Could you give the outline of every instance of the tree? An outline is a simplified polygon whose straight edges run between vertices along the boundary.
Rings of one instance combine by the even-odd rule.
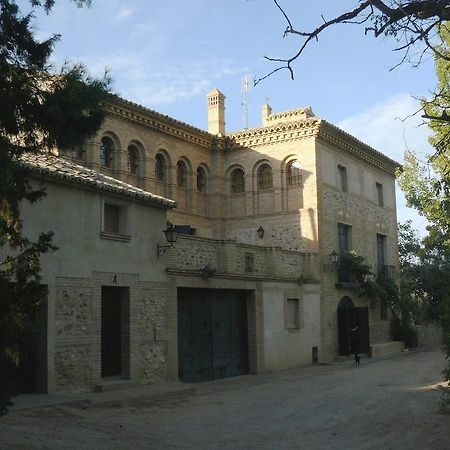
[[[86,137],[93,134],[100,127],[103,117],[101,103],[107,93],[109,82],[107,75],[102,79],[91,79],[82,65],[64,65],[57,74],[50,66],[49,59],[59,36],[55,35],[48,40],[38,41],[31,28],[32,13],[22,16],[16,3],[12,0],[0,0],[0,96],[2,104],[0,111],[0,416],[6,413],[12,396],[16,391],[16,381],[19,367],[26,360],[32,338],[31,332],[36,311],[45,297],[45,293],[39,283],[40,254],[56,249],[51,242],[52,232],[43,232],[34,243],[22,234],[22,223],[19,212],[20,201],[34,202],[46,194],[42,191],[32,190],[27,180],[29,174],[19,158],[26,152],[46,152],[58,148],[71,148],[79,146]],[[33,8],[43,8],[49,13],[55,0],[29,0]],[[89,5],[89,0],[75,0],[77,6]]]
[[[281,5],[280,0],[272,0],[285,19],[287,24],[283,36],[297,36],[301,39],[298,51],[290,57],[284,59],[280,58],[264,57],[268,60],[279,64],[275,69],[265,76],[255,81],[255,85],[279,70],[288,70],[292,79],[294,79],[293,63],[298,60],[308,45],[313,41],[317,41],[322,33],[328,29],[339,24],[347,24],[364,25],[364,34],[372,34],[375,38],[386,36],[393,38],[396,42],[395,51],[403,52],[400,64],[405,61],[409,61],[416,65],[420,64],[424,53],[428,50],[432,51],[437,57],[449,60],[448,55],[442,55],[439,51],[439,30],[446,26],[445,22],[450,20],[450,0],[364,0],[355,1],[354,6],[338,16],[327,20],[322,14],[322,23],[311,31],[303,31],[296,28],[290,16]],[[421,50],[417,59],[412,59],[412,50],[417,45],[421,45]],[[444,120],[450,120],[449,116]]]

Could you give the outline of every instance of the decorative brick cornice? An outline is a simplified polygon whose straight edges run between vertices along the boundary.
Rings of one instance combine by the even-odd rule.
[[[303,119],[314,117],[314,115],[310,107],[306,107],[308,108],[303,108],[297,109],[276,113],[271,113],[266,119],[267,122],[280,123],[294,121],[305,120]]]
[[[318,138],[323,140],[360,158],[384,170],[393,175],[395,174],[397,168],[401,167],[401,164],[391,159],[382,153],[376,150],[372,147],[364,143],[348,133],[333,125],[323,120],[319,129]]]
[[[255,147],[265,145],[276,144],[282,142],[317,136],[320,127],[321,119],[315,118],[310,118],[299,121],[281,123],[274,125],[251,129],[229,134],[230,139],[236,144],[242,147]]]
[[[103,105],[106,113],[134,123],[140,124],[146,127],[184,141],[204,147],[211,148],[212,144],[216,137],[206,131],[202,130],[140,105],[115,95],[110,95],[108,101]]]

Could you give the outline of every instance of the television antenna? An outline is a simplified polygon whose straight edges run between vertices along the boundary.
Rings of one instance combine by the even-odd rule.
[[[244,129],[248,129],[248,93],[251,87],[253,79],[251,75],[246,75],[242,80],[242,86],[243,100],[241,104],[243,108],[243,115]]]

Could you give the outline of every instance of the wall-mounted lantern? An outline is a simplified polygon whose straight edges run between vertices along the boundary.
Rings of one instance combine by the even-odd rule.
[[[265,231],[261,225],[257,230],[257,234],[260,239],[262,239],[264,235]]]
[[[165,235],[167,242],[171,245],[161,245],[157,244],[157,255],[158,257],[164,255],[168,248],[174,247],[173,246],[173,244],[177,241],[178,235],[178,231],[175,230],[175,226],[171,223],[169,222],[168,221],[166,230],[163,231]]]
[[[338,262],[339,257],[338,253],[334,250],[328,255],[328,260],[324,265],[325,269],[330,269],[331,271],[335,270],[336,267]]]

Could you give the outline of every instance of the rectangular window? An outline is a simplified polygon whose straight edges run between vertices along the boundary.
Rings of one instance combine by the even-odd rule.
[[[377,196],[377,201],[379,206],[383,207],[384,205],[383,189],[383,185],[382,184],[377,182],[376,184]]]
[[[296,330],[300,328],[300,303],[299,299],[287,299],[287,326],[288,330]]]
[[[252,253],[245,253],[245,272],[249,273],[253,273],[254,271],[254,254]]]
[[[378,271],[379,273],[385,270],[387,270],[387,239],[386,235],[381,234],[377,234],[377,253]]]
[[[339,187],[342,192],[348,192],[347,172],[346,166],[338,165],[339,181]]]
[[[116,205],[108,204],[104,203],[104,232],[119,233],[120,231],[120,214],[121,210],[120,206]]]
[[[339,255],[340,255],[345,252],[350,250],[351,246],[351,226],[346,224],[338,223],[338,251]]]

